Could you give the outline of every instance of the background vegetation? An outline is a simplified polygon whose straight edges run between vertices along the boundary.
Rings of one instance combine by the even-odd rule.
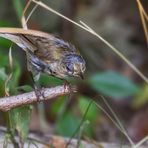
[[[47,13],[44,9],[38,8],[33,14],[28,23],[28,28],[45,31],[59,36],[64,39],[74,44],[80,51],[86,61],[87,69],[85,75],[85,80],[75,79],[69,79],[70,83],[78,86],[78,93],[71,95],[71,97],[65,96],[49,101],[43,103],[43,104],[24,107],[12,110],[9,114],[9,121],[7,115],[1,112],[0,124],[6,126],[6,121],[8,121],[10,129],[16,129],[22,138],[26,138],[28,131],[31,131],[54,134],[71,137],[78,127],[92,99],[93,100],[106,109],[106,105],[104,103],[101,96],[103,95],[117,114],[127,131],[132,140],[136,142],[148,135],[148,87],[142,79],[126,64],[118,57],[103,43],[96,40],[93,36],[82,30],[76,27],[72,24],[51,13]],[[128,1],[128,0],[121,1],[107,0],[59,0],[50,1],[45,0],[46,4],[50,6],[68,17],[76,21],[82,20],[92,27],[93,29],[121,51],[135,66],[141,70],[144,75],[148,76],[148,71],[147,66],[148,62],[147,53],[147,47],[140,19],[137,4],[135,0]],[[77,136],[81,133],[82,138],[87,137],[96,141],[115,142],[127,142],[127,140],[105,114],[93,102],[90,107],[81,126],[82,128],[77,132]],[[29,74],[27,71],[25,53],[14,44],[12,48],[13,64],[13,71],[11,80],[8,85],[10,95],[21,93],[25,91],[30,91],[32,84],[30,80]],[[0,27],[21,27],[20,19],[26,2],[25,0],[14,0],[8,1],[0,0]],[[11,72],[8,55],[9,49],[12,43],[4,39],[0,38],[0,95],[1,97],[5,96],[5,81]],[[41,86],[48,87],[55,86],[64,83],[60,80],[43,74],[39,82]],[[141,1],[145,7],[146,1]],[[21,112],[20,115],[16,113]]]

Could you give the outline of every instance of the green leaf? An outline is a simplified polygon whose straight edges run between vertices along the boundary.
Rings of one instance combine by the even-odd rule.
[[[16,129],[19,135],[23,141],[27,138],[29,129],[29,126],[31,114],[31,106],[29,105],[27,106],[25,106],[14,109],[10,111],[10,121],[11,125],[9,126],[13,129]]]
[[[13,0],[14,9],[15,9],[17,15],[19,20],[21,19],[23,10],[22,1],[18,0]]]
[[[18,85],[21,72],[20,64],[19,63],[17,60],[17,59],[12,57],[13,59],[13,68],[11,72],[10,69],[8,56],[8,53],[3,53],[5,52],[0,51],[0,67],[2,67],[1,72],[0,70],[1,76],[0,81],[2,77],[3,78],[5,78],[5,80],[3,79],[2,83],[0,82],[1,89],[2,88],[3,85],[4,87],[4,84],[9,75],[12,73],[12,76],[9,82],[8,83],[7,87],[9,88],[11,94],[16,94],[16,88]],[[2,74],[6,73],[5,76]],[[0,94],[1,92],[1,91],[0,89]]]
[[[68,137],[72,136],[74,132],[75,132],[78,127],[80,123],[80,120],[71,113],[69,113],[65,114],[62,118],[59,119],[57,123],[56,128],[57,133],[63,136],[68,136]]]
[[[3,54],[3,53],[0,49],[0,68],[1,66],[0,71],[0,96],[4,96],[5,94],[5,82],[8,76],[9,75],[5,72],[7,71],[6,66],[8,62],[8,58],[4,55]]]
[[[0,38],[0,46],[4,48],[9,48],[12,42],[9,40],[5,39],[1,37]]]
[[[50,113],[51,111],[52,116],[56,116],[58,112],[59,115],[59,113],[63,107],[63,106],[65,102],[65,96],[61,96],[59,97],[58,98],[58,99],[52,103],[52,104],[49,110],[50,110]]]
[[[12,76],[11,80],[9,82],[10,93],[12,94],[16,94],[17,92],[17,87],[19,82],[20,74],[21,76],[21,71],[19,63],[16,61],[12,61],[14,62]]]
[[[89,120],[92,124],[92,121],[96,120],[99,115],[98,110],[95,104],[93,103],[92,103],[87,113],[85,118],[87,119],[85,120]],[[88,106],[89,106],[90,102],[90,99],[84,96],[80,96],[78,100],[79,100],[79,107],[82,114],[83,115],[84,115],[86,111]]]
[[[90,102],[91,99],[85,96],[80,96],[78,100],[79,100],[79,107],[82,115],[82,119],[83,118],[85,114],[85,118],[84,122],[91,122],[87,125],[87,129],[86,127],[84,131],[82,132],[86,133],[84,134],[90,137],[92,137],[94,128],[96,123],[96,121],[99,117],[99,115],[100,115],[98,110],[95,104],[92,102],[91,105],[90,104],[91,100]],[[89,109],[88,108],[89,104],[90,106]],[[87,114],[86,112],[87,110]]]
[[[0,37],[0,47],[7,48],[9,48],[12,42],[10,40]],[[0,20],[0,27],[6,27],[13,26],[12,22],[9,22],[4,20]]]
[[[7,79],[7,75],[5,71],[5,68],[3,67],[1,68],[0,69],[0,96],[4,96],[5,92],[5,80]]]
[[[30,86],[29,85],[25,85],[17,87],[18,92],[20,90],[25,92],[29,92],[33,90],[34,89]]]
[[[8,67],[8,62],[9,64],[8,59],[8,54],[1,50],[0,51],[0,67]]]
[[[4,81],[6,80],[7,76],[6,71],[5,73],[5,68],[3,67],[1,68],[0,69],[0,79]]]
[[[47,86],[45,87],[50,86],[56,86],[64,83],[63,82],[63,81],[59,79],[52,76],[50,76],[46,74],[42,74],[39,80],[39,84],[43,86]]]
[[[13,26],[11,21],[10,23],[8,20],[0,20],[0,27],[8,27]]]
[[[116,99],[117,98],[121,98],[130,96],[136,94],[139,89],[140,88],[127,78],[120,74],[115,72],[110,71],[108,72],[98,73],[94,75],[91,76],[89,80],[90,85],[97,91],[105,95],[112,97]]]

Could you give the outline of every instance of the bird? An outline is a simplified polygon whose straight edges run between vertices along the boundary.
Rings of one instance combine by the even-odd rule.
[[[83,79],[83,76],[86,69],[86,63],[84,59],[77,48],[73,45],[51,34],[40,31],[30,29],[16,28],[12,28],[2,27],[4,28],[0,28],[0,37],[2,37],[12,41],[25,51],[27,59],[27,67],[28,71],[32,74],[34,81],[38,81],[41,73],[44,73],[57,78],[65,80],[68,77],[79,77]]]

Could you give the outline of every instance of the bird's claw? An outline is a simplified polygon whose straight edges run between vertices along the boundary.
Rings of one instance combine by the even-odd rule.
[[[43,94],[42,88],[36,88],[34,89],[37,100],[37,102],[40,102],[45,99],[44,92]]]

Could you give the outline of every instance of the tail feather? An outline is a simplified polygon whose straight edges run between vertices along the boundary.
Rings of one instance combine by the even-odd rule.
[[[13,42],[23,49],[24,51],[29,50],[33,51],[37,49],[36,48],[33,44],[32,46],[32,43],[27,40],[27,39],[22,36],[24,35],[18,34],[14,35],[16,34],[2,33],[0,33],[0,37],[6,38],[7,39]]]

